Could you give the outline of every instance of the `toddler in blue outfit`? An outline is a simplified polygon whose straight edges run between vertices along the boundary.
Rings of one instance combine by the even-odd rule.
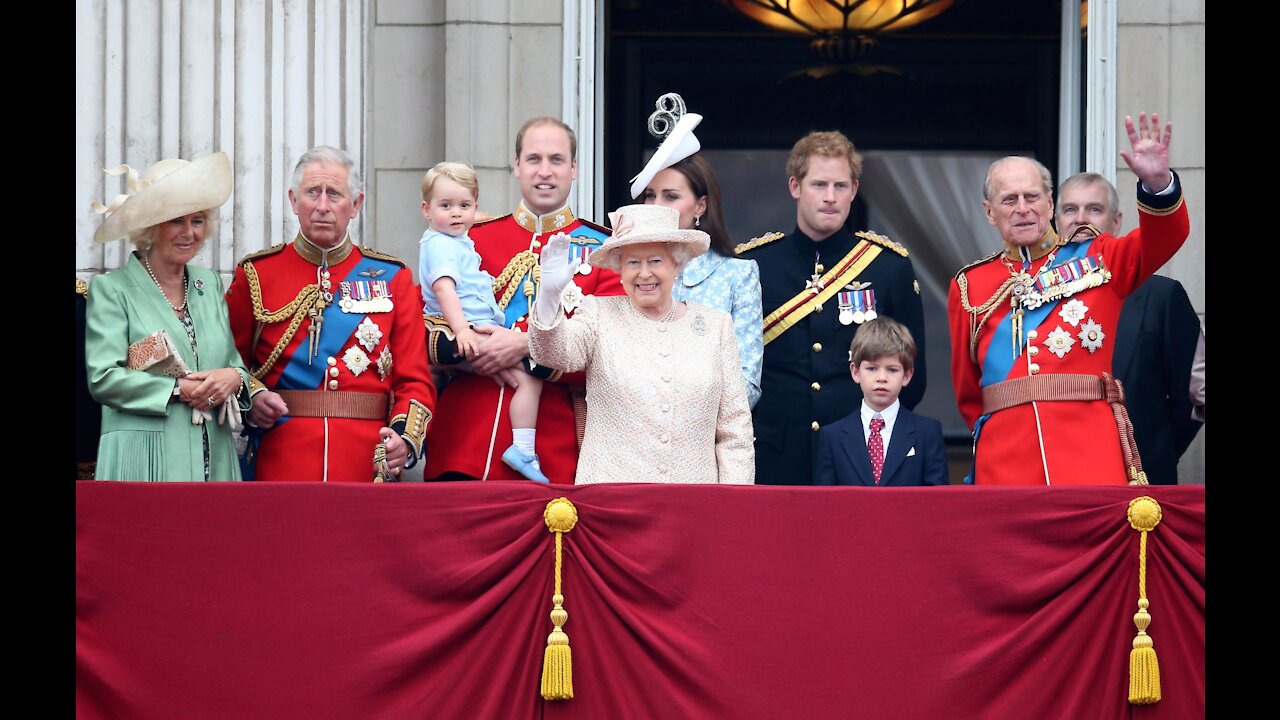
[[[429,224],[420,241],[419,274],[426,316],[443,316],[454,336],[458,352],[470,361],[476,358],[479,339],[473,327],[488,325],[505,326],[505,315],[494,297],[492,276],[480,268],[481,259],[468,233],[475,220],[478,191],[477,175],[472,167],[464,163],[440,162],[426,173],[422,182],[422,212]],[[523,373],[513,394],[509,409],[514,441],[501,458],[509,466],[529,479],[545,483],[550,481],[541,471],[535,449],[536,423],[542,384],[540,379]]]

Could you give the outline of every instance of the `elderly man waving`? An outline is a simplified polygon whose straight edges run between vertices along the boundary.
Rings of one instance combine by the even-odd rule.
[[[1110,374],[1117,322],[1123,299],[1179,250],[1189,232],[1189,219],[1178,178],[1168,165],[1171,124],[1161,132],[1157,115],[1140,114],[1136,125],[1128,116],[1125,121],[1132,148],[1122,156],[1138,178],[1139,228],[1120,238],[1087,225],[1075,231],[1073,238],[1059,238],[1051,228],[1053,182],[1042,164],[1026,157],[1006,157],[991,164],[984,186],[984,205],[989,222],[1000,232],[1003,249],[960,270],[951,284],[948,301],[953,379],[960,413],[975,435],[975,467],[971,483],[1061,485],[1146,483],[1119,386]]]

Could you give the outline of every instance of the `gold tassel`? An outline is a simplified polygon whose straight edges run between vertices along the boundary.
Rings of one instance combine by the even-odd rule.
[[[1149,601],[1146,595],[1146,556],[1147,534],[1157,526],[1163,517],[1159,503],[1149,496],[1142,496],[1130,501],[1127,515],[1131,527],[1140,532],[1139,585],[1138,612],[1133,616],[1138,632],[1133,641],[1130,659],[1129,703],[1137,705],[1153,704],[1161,700],[1161,691],[1158,659],[1153,646],[1153,639],[1145,632],[1151,621],[1151,616],[1148,611]]]
[[[562,593],[562,544],[563,534],[572,530],[577,521],[576,507],[566,498],[562,497],[549,502],[544,512],[544,520],[549,530],[555,534],[555,563],[553,609],[550,614],[553,625],[545,651],[541,687],[542,697],[547,700],[565,700],[573,698],[572,670],[572,657],[567,635],[562,629],[568,618],[563,606],[564,600]]]

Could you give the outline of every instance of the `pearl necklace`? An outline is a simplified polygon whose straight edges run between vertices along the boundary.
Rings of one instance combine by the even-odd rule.
[[[671,322],[674,317],[678,303],[674,298],[668,310],[662,318],[655,322],[664,323]],[[628,298],[628,303],[632,310],[644,318],[653,321],[650,317],[642,312],[631,302],[630,298]]]
[[[179,306],[172,305],[164,291],[164,289],[152,270],[149,262],[149,258],[143,255],[142,259],[144,267],[156,286],[161,292],[166,302],[175,313],[182,314],[186,311],[188,304],[189,284],[185,268],[185,266],[183,272],[183,284],[184,288],[183,301]]]

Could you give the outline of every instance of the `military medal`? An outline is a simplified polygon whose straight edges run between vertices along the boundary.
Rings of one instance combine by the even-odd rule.
[[[340,282],[340,288],[341,298],[338,306],[346,313],[378,313],[389,312],[393,309],[392,294],[387,280],[354,280]]]
[[[575,244],[571,242],[569,246],[569,251],[571,263],[577,265],[576,272],[581,275],[589,275],[592,271],[593,267],[587,262],[593,249]]]
[[[365,317],[355,331],[355,337],[364,348],[369,352],[373,351],[377,343],[384,335],[377,324],[371,318]]]
[[[874,290],[866,290],[862,292],[865,299],[865,307],[867,308],[864,313],[865,320],[869,321],[875,319],[878,315],[878,314],[875,308],[876,306],[874,294]]]
[[[808,281],[806,281],[806,289],[815,296],[820,294],[825,287],[825,283],[822,280],[822,274],[824,271],[824,267],[818,260],[819,256],[815,252],[815,259],[814,272]]]
[[[580,306],[584,298],[584,294],[579,286],[575,283],[571,281],[563,288],[560,298],[560,305],[567,316]]]
[[[866,319],[866,315],[863,309],[864,305],[864,299],[862,291],[852,293],[853,314],[851,319],[855,323],[861,325]]]
[[[846,290],[838,293],[839,322],[846,326],[852,324],[854,320],[852,292]]]

